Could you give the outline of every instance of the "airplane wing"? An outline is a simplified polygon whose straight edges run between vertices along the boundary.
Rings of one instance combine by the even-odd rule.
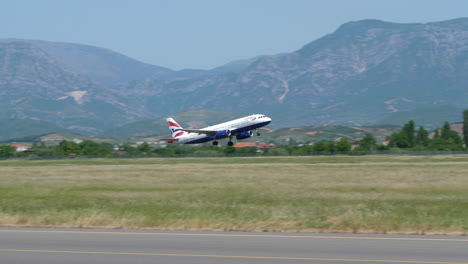
[[[181,130],[189,133],[191,133],[204,134],[208,136],[212,136],[216,135],[219,131],[213,130],[209,130],[193,129],[183,129]]]

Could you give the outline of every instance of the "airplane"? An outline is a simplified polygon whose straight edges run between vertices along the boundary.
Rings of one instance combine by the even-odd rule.
[[[172,134],[172,139],[162,139],[169,143],[186,144],[193,144],[204,143],[209,141],[213,141],[212,144],[216,146],[219,139],[229,138],[228,146],[233,146],[232,138],[235,137],[239,140],[251,137],[253,134],[252,130],[256,130],[258,136],[260,136],[258,129],[269,124],[271,122],[271,118],[261,114],[252,115],[215,125],[200,129],[183,129],[174,119],[170,117],[166,119],[167,123]]]

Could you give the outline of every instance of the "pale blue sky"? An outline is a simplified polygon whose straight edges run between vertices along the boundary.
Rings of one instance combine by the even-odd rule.
[[[210,69],[233,60],[244,59],[264,54],[273,54],[293,51],[316,39],[334,31],[343,23],[364,19],[379,19],[391,22],[408,23],[421,23],[439,21],[468,16],[468,1],[462,0],[381,0],[325,0],[321,1],[305,0],[165,0],[15,0],[0,0],[0,38],[22,38],[87,44],[107,48],[121,53],[144,62],[175,69],[189,68]]]

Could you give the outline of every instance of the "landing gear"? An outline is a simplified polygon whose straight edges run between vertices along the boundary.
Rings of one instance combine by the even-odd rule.
[[[259,130],[260,129],[256,128],[257,136],[260,136],[261,134],[260,135]]]
[[[219,145],[218,144],[218,140],[217,142],[216,140],[211,143],[215,146]]]
[[[227,142],[228,146],[233,146],[232,137],[231,135],[229,138],[228,144]]]

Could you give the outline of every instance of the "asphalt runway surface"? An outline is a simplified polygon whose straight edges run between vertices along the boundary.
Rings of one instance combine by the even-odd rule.
[[[0,264],[8,264],[99,263],[153,263],[182,264],[189,263],[212,264],[236,263],[289,264],[308,263],[317,264],[370,263],[389,263],[468,264],[468,237],[444,236],[410,236],[292,233],[211,232],[170,231],[121,230],[10,228],[0,228]]]

